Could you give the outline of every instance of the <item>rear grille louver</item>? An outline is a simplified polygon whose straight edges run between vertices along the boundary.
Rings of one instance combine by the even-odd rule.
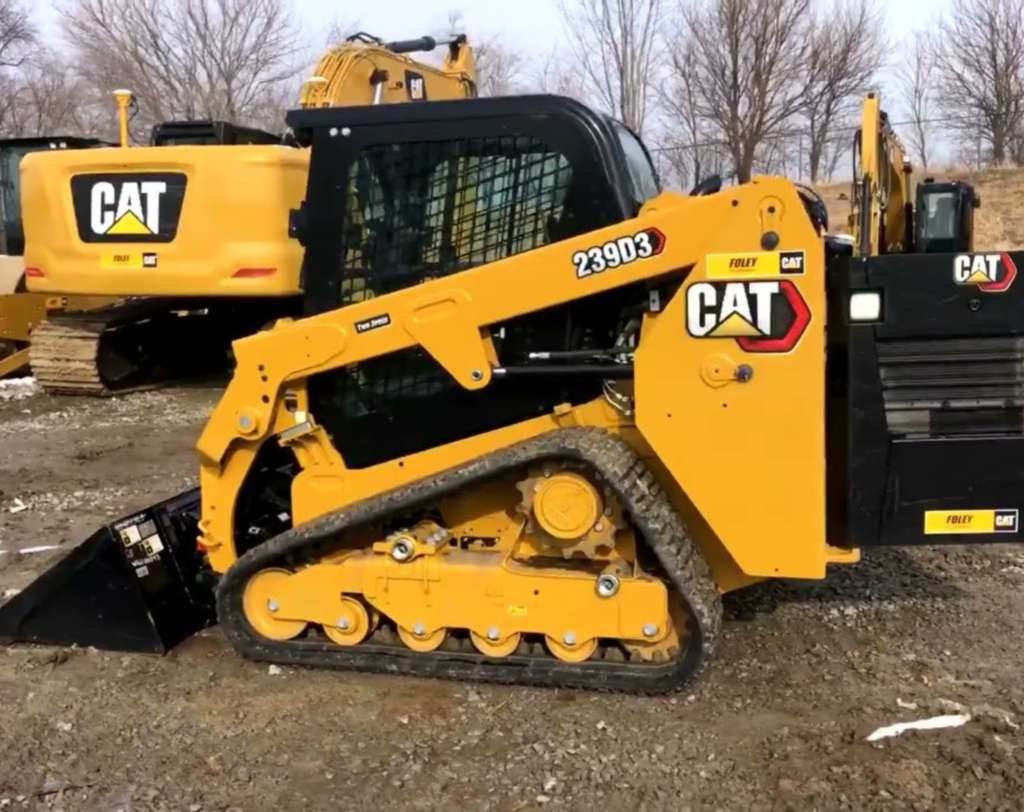
[[[887,420],[890,433],[898,436],[950,437],[1024,433],[1024,339],[1015,337],[971,338],[879,341],[877,347]]]

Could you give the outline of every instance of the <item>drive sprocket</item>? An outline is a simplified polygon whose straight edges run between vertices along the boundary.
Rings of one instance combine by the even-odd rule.
[[[525,532],[544,547],[569,559],[576,557],[594,558],[601,552],[614,549],[616,532],[624,528],[621,510],[612,496],[610,489],[601,490],[592,480],[563,461],[532,469],[529,476],[516,485],[523,497],[517,509],[527,520]]]

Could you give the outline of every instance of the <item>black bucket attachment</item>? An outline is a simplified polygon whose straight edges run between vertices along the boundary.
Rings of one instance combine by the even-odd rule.
[[[162,654],[215,621],[214,591],[196,544],[200,505],[199,489],[194,489],[113,523],[98,531],[0,608],[0,643],[23,642],[62,646],[76,645],[114,651]]]

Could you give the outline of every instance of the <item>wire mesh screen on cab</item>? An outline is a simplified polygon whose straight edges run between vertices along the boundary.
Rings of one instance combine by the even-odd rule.
[[[341,263],[341,301],[347,304],[534,249],[550,242],[550,230],[561,216],[573,173],[563,155],[548,151],[533,138],[509,137],[451,142],[424,142],[374,146],[364,151],[349,172],[349,205],[342,225],[344,252]]]
[[[348,205],[341,222],[342,244],[338,280],[341,304],[354,303],[528,251],[608,223],[583,223],[571,206],[576,179],[568,158],[529,136],[503,136],[442,141],[377,144],[362,151],[349,170]],[[548,412],[556,403],[593,397],[595,383],[568,385],[564,382],[496,383],[475,394],[462,389],[434,360],[417,347],[310,378],[311,406],[350,468],[368,466]],[[505,362],[535,349],[567,349],[583,340],[588,327],[574,318],[570,305],[536,313],[491,328],[499,355]]]

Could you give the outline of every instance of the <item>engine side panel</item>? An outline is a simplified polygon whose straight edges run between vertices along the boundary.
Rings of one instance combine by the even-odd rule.
[[[802,208],[769,198],[737,201],[737,218],[718,222],[696,208],[692,218],[667,232],[666,255],[669,266],[696,262],[684,284],[661,313],[649,317],[636,359],[637,425],[705,521],[746,575],[758,577],[823,577],[829,551],[825,544],[824,436],[825,340],[824,254],[821,243]],[[781,236],[776,253],[759,250],[764,232]],[[684,237],[686,233],[704,233],[698,254]]]

